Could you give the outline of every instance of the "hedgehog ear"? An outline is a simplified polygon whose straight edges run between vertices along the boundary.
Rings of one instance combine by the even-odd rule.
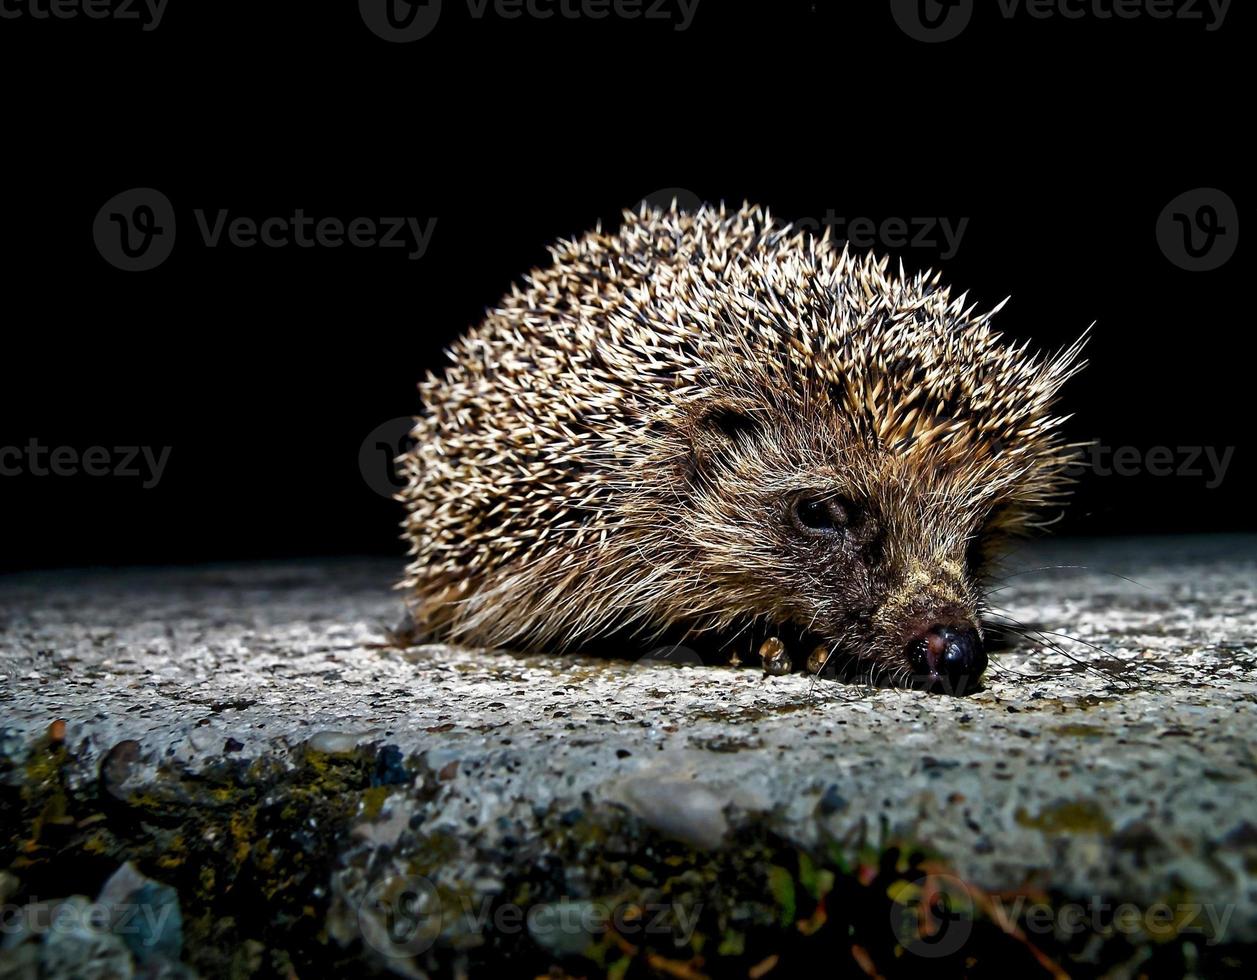
[[[691,417],[690,434],[692,465],[692,472],[709,472],[723,460],[728,458],[731,449],[741,440],[758,432],[761,425],[754,416],[752,405],[732,399],[720,399],[703,403],[696,407]]]

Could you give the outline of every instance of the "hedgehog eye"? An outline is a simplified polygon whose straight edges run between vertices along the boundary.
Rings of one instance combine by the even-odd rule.
[[[728,460],[732,449],[740,444],[744,444],[759,431],[759,425],[744,406],[729,402],[719,402],[704,406],[694,415],[690,431],[692,455],[688,472],[693,477],[701,473],[714,474],[722,461]]]
[[[822,495],[812,494],[805,494],[796,498],[792,510],[793,520],[800,530],[809,535],[822,535],[834,533],[847,527],[854,513],[854,508],[849,502],[838,496],[831,494]]]
[[[725,439],[732,440],[743,434],[751,434],[756,431],[757,425],[753,418],[739,407],[725,404],[720,404],[709,408],[701,422],[708,431]]]

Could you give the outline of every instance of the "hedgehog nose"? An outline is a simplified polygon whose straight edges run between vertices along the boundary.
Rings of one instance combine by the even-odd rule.
[[[988,660],[977,631],[969,626],[958,627],[935,625],[909,644],[907,651],[914,676],[930,690],[939,690],[953,694],[961,694],[973,689],[987,666]]]

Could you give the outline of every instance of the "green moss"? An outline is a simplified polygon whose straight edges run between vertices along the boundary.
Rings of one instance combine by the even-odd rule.
[[[1107,734],[1108,730],[1100,726],[1081,723],[1072,723],[1054,727],[1052,731],[1058,734],[1071,737],[1092,738],[1103,736]]]
[[[1031,816],[1023,807],[1016,810],[1015,820],[1022,826],[1038,829],[1046,833],[1094,833],[1107,834],[1112,832],[1112,825],[1107,815],[1095,802],[1087,800],[1073,800],[1043,809],[1037,816]]]
[[[280,940],[302,975],[329,967],[324,918],[331,864],[361,810],[376,811],[388,791],[370,786],[374,754],[368,749],[342,756],[297,751],[291,759],[227,760],[199,774],[161,766],[142,786],[119,800],[92,783],[72,793],[65,772],[70,759],[64,746],[44,741],[29,752],[19,790],[0,796],[0,821],[18,830],[4,846],[2,867],[21,868],[23,890],[15,898],[96,894],[105,878],[128,859],[148,876],[177,888],[184,922],[185,951],[190,962],[206,975],[245,975],[238,952],[247,942],[272,951]]]
[[[68,758],[63,742],[54,743],[45,736],[32,747],[25,766],[25,777],[21,790],[21,798],[27,809],[34,811],[29,826],[29,836],[23,846],[28,853],[37,850],[47,827],[65,824],[69,820],[70,804],[63,773]]]
[[[607,976],[608,980],[624,980],[633,961],[629,956],[621,956],[612,963],[607,969]]]
[[[725,933],[717,949],[717,955],[724,957],[741,957],[745,951],[746,936],[737,930],[729,929]]]
[[[430,876],[446,863],[457,858],[460,853],[460,848],[457,839],[448,834],[438,832],[422,836],[416,843],[408,863],[408,870],[411,875]]]
[[[625,933],[602,928],[584,949],[543,950],[526,929],[479,932],[480,897],[470,882],[462,889],[445,883],[460,880],[471,839],[449,833],[407,834],[393,855],[412,873],[434,880],[446,909],[471,909],[474,918],[454,923],[432,951],[434,977],[468,968],[471,975],[487,974],[504,961],[515,974],[606,975],[621,978],[659,976],[671,970],[746,976],[749,969],[777,956],[775,975],[790,976],[818,958],[846,963],[857,944],[882,974],[895,974],[907,955],[886,923],[900,920],[926,892],[919,883],[926,874],[947,872],[937,855],[883,833],[863,842],[833,842],[814,852],[800,851],[762,826],[743,827],[720,851],[702,851],[661,838],[618,806],[591,805],[545,815],[539,836],[508,857],[492,856],[507,873],[498,903],[513,903],[526,912],[540,903],[584,899],[624,914],[610,917]],[[18,830],[8,852],[10,863],[25,862],[21,875],[26,894],[95,894],[105,876],[125,859],[179,891],[188,959],[205,975],[362,973],[361,948],[341,948],[328,938],[327,895],[333,861],[357,822],[378,818],[391,787],[371,786],[375,760],[367,750],[341,754],[296,752],[290,761],[235,762],[195,775],[163,770],[140,792],[122,802],[89,790],[70,792],[64,749],[47,744],[27,762],[28,783],[8,797],[0,797],[0,818]],[[970,970],[966,963],[1002,963],[1009,955],[1030,976],[1039,962],[1025,943],[1011,943],[1000,925],[984,917],[980,902],[959,958],[930,963],[949,976]],[[1110,831],[1105,813],[1088,801],[1068,801],[1033,815],[1019,811],[1017,821],[1048,833]],[[1178,972],[1181,945],[1163,933],[1150,956],[1169,974]],[[1186,907],[1191,896],[1167,896],[1170,908]],[[1100,934],[1104,946],[1129,942],[1125,937]],[[429,796],[412,799],[420,811]]]
[[[155,857],[155,865],[164,870],[178,869],[185,861],[187,857],[187,846],[182,834],[171,834],[167,840],[167,851]]]
[[[365,790],[362,795],[361,810],[362,815],[365,820],[374,820],[379,814],[385,800],[390,794],[392,787],[382,785]]]
[[[783,927],[788,926],[795,921],[796,907],[794,878],[789,871],[782,867],[773,865],[768,868],[767,882],[769,891],[780,910],[780,922]]]

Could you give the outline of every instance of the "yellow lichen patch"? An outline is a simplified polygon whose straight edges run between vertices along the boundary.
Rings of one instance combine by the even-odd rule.
[[[1015,817],[1020,826],[1036,828],[1046,833],[1093,833],[1106,834],[1112,832],[1112,824],[1108,817],[1096,803],[1086,800],[1073,800],[1043,809],[1037,816],[1030,816],[1024,808],[1018,808]]]
[[[1081,723],[1072,723],[1055,727],[1053,731],[1058,734],[1066,736],[1090,738],[1103,736],[1107,730],[1099,726]]]
[[[391,787],[382,785],[377,787],[371,787],[363,792],[361,803],[361,814],[366,821],[374,820],[379,814],[385,800],[389,795]]]

